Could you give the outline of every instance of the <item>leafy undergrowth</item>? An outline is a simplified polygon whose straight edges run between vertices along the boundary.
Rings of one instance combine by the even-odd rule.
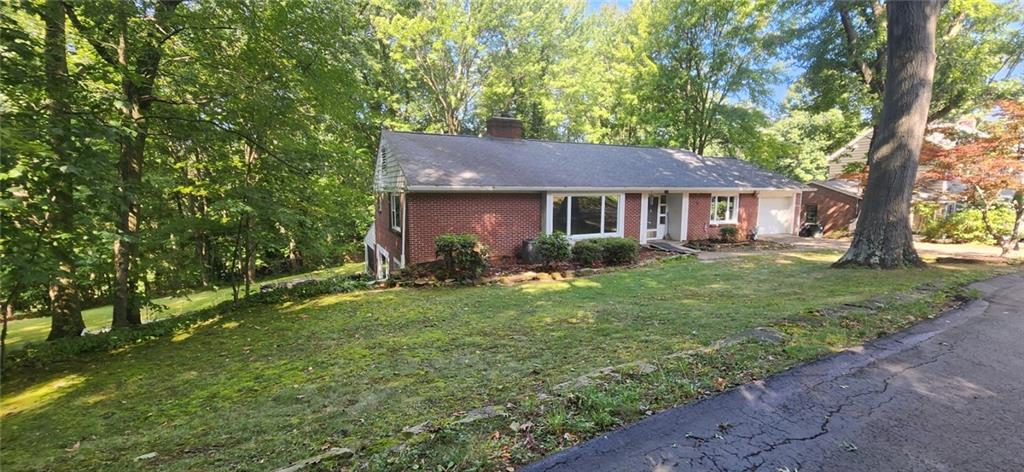
[[[284,466],[336,445],[357,450],[352,460],[322,465],[327,468],[493,470],[527,462],[653,412],[745,382],[899,328],[935,312],[960,286],[1007,268],[945,265],[897,271],[829,270],[834,254],[796,253],[758,256],[708,263],[680,259],[632,270],[567,281],[465,288],[398,289],[350,293],[233,311],[170,336],[18,373],[3,382],[1,467],[13,470],[229,469],[264,470]],[[651,362],[657,369],[566,391],[555,391],[554,386],[595,370],[634,361]],[[774,327],[787,335],[781,345],[745,342],[718,350],[700,351],[728,335],[760,326]],[[502,406],[504,415],[468,423],[456,422],[469,410],[489,405]],[[403,428],[425,422],[432,426],[417,434],[402,434]],[[925,296],[896,298],[927,284]],[[150,453],[157,456],[135,462],[136,457]]]
[[[310,280],[290,287],[283,287],[268,291],[256,292],[237,301],[227,300],[206,308],[147,323],[133,329],[122,329],[41,343],[32,343],[9,355],[5,362],[6,375],[11,375],[10,371],[18,371],[29,368],[37,368],[67,360],[89,353],[108,351],[195,329],[200,326],[215,322],[222,316],[233,311],[259,306],[280,304],[286,302],[299,301],[322,295],[344,293],[367,289],[370,279],[364,273]]]
[[[153,299],[153,306],[143,309],[142,316],[144,322],[168,318],[197,311],[232,299],[232,290],[230,285],[212,290],[195,291],[190,293]],[[45,341],[50,329],[51,321],[50,317],[38,317],[10,321],[6,348],[11,351],[20,349],[26,345]],[[312,272],[275,277],[259,281],[254,289],[259,291],[259,284],[287,282],[311,278],[324,278],[357,274],[363,271],[363,263],[347,263],[342,265]],[[83,310],[82,315],[88,331],[96,331],[109,328],[112,317],[112,305]]]

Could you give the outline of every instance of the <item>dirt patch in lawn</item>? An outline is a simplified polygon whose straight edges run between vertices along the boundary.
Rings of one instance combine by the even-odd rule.
[[[791,249],[793,245],[779,242],[764,240],[751,240],[731,242],[725,241],[707,240],[687,241],[684,246],[707,252],[740,252],[759,251],[780,250]]]

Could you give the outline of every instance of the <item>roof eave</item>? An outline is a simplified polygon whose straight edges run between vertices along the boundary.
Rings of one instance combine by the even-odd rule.
[[[629,193],[674,192],[706,193],[721,192],[766,192],[773,191],[802,192],[808,188],[802,186],[792,187],[532,187],[510,186],[445,186],[423,185],[408,185],[407,190],[411,192],[542,192],[606,192]]]

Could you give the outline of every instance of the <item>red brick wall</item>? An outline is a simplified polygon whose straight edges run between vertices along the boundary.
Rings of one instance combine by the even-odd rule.
[[[757,226],[758,208],[758,197],[752,193],[739,195],[739,212],[738,217],[739,239],[747,239],[751,231],[755,230]]]
[[[694,240],[713,239],[719,237],[718,229],[719,225],[710,226],[710,204],[711,194],[701,193],[690,193],[689,200],[687,234],[687,240]],[[739,234],[740,239],[746,239],[751,231],[757,226],[758,199],[754,193],[739,194],[738,222]]]
[[[623,231],[625,237],[633,238],[639,240],[641,231],[640,225],[641,221],[642,194],[626,194],[625,198],[624,223]]]
[[[514,261],[523,241],[534,238],[542,231],[541,212],[544,201],[542,194],[512,193],[414,193],[408,195],[406,207],[408,221],[406,240],[408,248],[407,265],[436,260],[434,242],[436,236],[446,233],[471,233],[477,235],[482,243],[489,247],[491,258],[497,261]]]
[[[709,224],[710,216],[710,194],[696,193],[691,193],[689,196],[689,203],[687,223],[687,240],[699,240],[708,239],[712,237],[717,237],[717,231],[712,232]]]
[[[390,228],[390,211],[389,206],[390,200],[387,194],[382,194],[377,197],[375,224],[376,243],[384,247],[392,260],[392,267],[396,268],[401,257],[401,234],[395,231]]]
[[[819,187],[815,187],[816,191],[803,192],[803,203],[818,205],[818,213],[819,223],[823,226],[826,233],[834,231],[848,229],[856,219],[860,208],[860,199],[832,190]],[[802,204],[800,204],[801,214],[802,219]]]

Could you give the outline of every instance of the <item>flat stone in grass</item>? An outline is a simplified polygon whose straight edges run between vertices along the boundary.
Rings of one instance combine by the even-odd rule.
[[[520,273],[507,275],[500,278],[501,283],[506,284],[513,284],[527,281],[532,280],[537,277],[537,273],[530,271]]]
[[[432,427],[429,421],[424,422],[416,425],[406,427],[402,429],[402,435],[408,437],[414,436],[423,433],[430,431]]]
[[[556,391],[579,388],[596,384],[603,381],[616,380],[620,379],[623,374],[648,374],[657,370],[656,366],[650,363],[643,361],[636,361],[614,366],[605,367],[598,370],[581,376],[569,381],[559,384],[554,387]]]
[[[494,406],[490,405],[468,411],[463,417],[453,422],[456,424],[463,424],[470,423],[484,419],[492,418],[498,416],[507,416],[506,408],[499,406]]]
[[[142,461],[152,459],[158,456],[158,452],[151,452],[139,456],[134,459],[136,461]]]
[[[294,463],[284,468],[278,469],[274,472],[295,472],[316,464],[329,460],[344,459],[354,456],[354,451],[348,448],[332,447],[323,453]]]
[[[749,339],[772,344],[777,344],[782,342],[785,338],[784,334],[773,328],[763,327],[759,327],[739,332],[729,336],[715,344],[717,348],[727,347],[744,341]]]

